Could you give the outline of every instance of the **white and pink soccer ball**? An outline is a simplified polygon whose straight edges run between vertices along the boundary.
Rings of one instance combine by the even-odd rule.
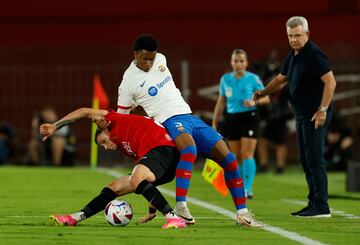
[[[116,199],[107,204],[106,208],[104,210],[104,214],[106,219],[108,223],[114,226],[125,226],[129,224],[132,218],[133,214],[132,209],[130,204],[123,200]]]

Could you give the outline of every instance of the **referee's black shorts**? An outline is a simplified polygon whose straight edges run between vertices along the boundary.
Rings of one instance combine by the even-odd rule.
[[[155,185],[159,185],[170,182],[175,178],[176,168],[178,163],[180,159],[180,153],[176,147],[168,146],[159,146],[151,150],[145,155],[140,159],[139,163],[147,166],[150,170],[155,176],[156,180],[153,184]]]
[[[221,131],[224,137],[228,140],[238,140],[243,137],[252,138],[258,138],[259,132],[260,117],[258,111],[254,110],[255,111],[251,111],[239,113],[224,113],[224,121],[222,125],[222,129]]]

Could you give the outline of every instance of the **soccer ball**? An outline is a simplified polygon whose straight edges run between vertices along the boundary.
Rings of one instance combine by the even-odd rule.
[[[133,214],[132,210],[131,205],[126,202],[127,201],[121,200],[116,199],[107,204],[106,208],[104,210],[104,214],[106,219],[108,223],[114,226],[125,226],[129,224],[132,218]]]

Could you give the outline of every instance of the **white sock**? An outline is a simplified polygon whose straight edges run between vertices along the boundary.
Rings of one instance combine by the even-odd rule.
[[[248,209],[246,208],[241,209],[237,210],[237,214],[239,214],[240,215],[248,212]]]
[[[177,202],[176,203],[176,208],[186,208],[187,206],[187,202],[185,201],[179,201]]]
[[[86,219],[85,213],[81,211],[73,214],[70,215],[78,222],[79,222]]]

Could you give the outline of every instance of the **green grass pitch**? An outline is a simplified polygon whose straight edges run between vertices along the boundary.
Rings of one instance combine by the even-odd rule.
[[[127,227],[113,227],[106,223],[102,212],[74,227],[53,227],[48,224],[48,215],[55,213],[70,213],[79,210],[109,182],[114,178],[108,174],[84,168],[40,168],[10,167],[0,167],[0,244],[144,244],[179,244],[183,245],[204,244],[228,244],[299,244],[299,242],[264,229],[250,229],[237,226],[231,218],[189,202],[190,208],[197,221],[195,225],[182,229],[164,230],[160,228],[164,221],[163,215],[159,214],[152,222],[141,225],[136,225],[135,220],[145,214],[147,210],[146,200],[141,196],[131,194],[121,197],[131,203],[134,213],[133,219]],[[302,203],[306,201],[306,184],[302,172],[296,168],[291,168],[284,175],[266,174],[258,174],[255,181],[255,195],[253,200],[247,201],[248,208],[256,214],[256,218],[268,225],[292,233],[310,240],[312,244],[360,244],[360,193],[353,193],[345,192],[345,173],[329,173],[329,202],[333,211],[333,217],[328,219],[310,219],[290,217],[290,212],[303,208]],[[189,196],[230,211],[235,211],[230,197],[222,197],[208,184],[201,177],[201,171],[195,170],[193,176]],[[175,190],[173,182],[162,187],[171,191]],[[175,202],[172,196],[164,195],[173,207]],[[118,168],[119,173],[126,174],[130,170]]]

